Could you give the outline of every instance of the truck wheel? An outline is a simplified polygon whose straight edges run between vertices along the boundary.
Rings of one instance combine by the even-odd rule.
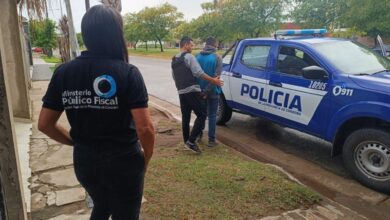
[[[231,119],[232,114],[232,110],[227,104],[225,99],[223,95],[220,95],[219,100],[217,112],[217,121],[216,121],[218,125],[223,125]]]
[[[383,130],[370,128],[359,129],[348,136],[343,147],[343,160],[346,167],[358,181],[369,187],[386,193],[390,193],[390,133]]]

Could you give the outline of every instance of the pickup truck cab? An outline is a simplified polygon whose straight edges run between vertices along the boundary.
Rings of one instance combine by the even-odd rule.
[[[357,180],[370,187],[383,192],[390,192],[390,61],[368,48],[350,40],[321,37],[309,37],[268,38],[247,39],[237,42],[229,62],[224,63],[224,70],[221,77],[225,82],[219,104],[217,119],[217,124],[226,124],[232,116],[233,111],[266,118],[281,125],[314,135],[327,141],[333,143],[332,155],[342,154],[345,166]],[[287,35],[302,33],[322,34],[327,30],[280,31]]]

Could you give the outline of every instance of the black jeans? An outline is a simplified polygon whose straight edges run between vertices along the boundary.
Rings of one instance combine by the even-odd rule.
[[[133,146],[120,147],[116,146],[95,146],[75,145],[74,152],[74,166],[76,177],[92,198],[94,205],[90,220],[108,220],[111,215],[113,220],[135,220],[139,219],[140,210],[143,192],[145,159],[138,143]]]
[[[190,92],[192,93],[181,94],[179,95],[181,111],[182,115],[182,128],[184,143],[188,140],[193,143],[194,143],[196,139],[202,131],[205,125],[205,121],[207,116],[207,113],[205,104],[205,100],[200,97],[200,92]],[[193,110],[197,117],[192,130],[190,134],[190,126],[191,114]]]

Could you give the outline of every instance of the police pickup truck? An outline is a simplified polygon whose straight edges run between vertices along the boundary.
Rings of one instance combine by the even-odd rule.
[[[390,61],[368,48],[349,40],[308,35],[321,35],[327,32],[323,28],[314,30],[285,30],[277,31],[274,38],[245,39],[237,42],[232,51],[231,59],[226,63],[221,77],[225,82],[219,105],[217,119],[217,124],[225,124],[232,117],[232,111],[236,111],[254,116],[260,116],[287,127],[295,129],[318,137],[333,143],[332,155],[342,154],[345,166],[357,180],[370,187],[383,192],[390,192]]]

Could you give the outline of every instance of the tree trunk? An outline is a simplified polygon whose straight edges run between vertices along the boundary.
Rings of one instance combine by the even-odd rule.
[[[85,0],[86,10],[87,12],[89,10],[90,6],[90,1],[89,0]]]
[[[69,36],[71,51],[71,57],[72,59],[76,57],[80,54],[79,47],[77,40],[76,34],[73,22],[72,11],[71,9],[70,0],[65,0],[65,4],[66,6],[68,23],[69,29]]]
[[[137,49],[137,47],[138,41],[136,41],[133,46],[136,51]]]
[[[119,12],[121,12],[122,8],[121,4],[121,0],[101,0],[101,1],[104,5],[113,7],[115,9]]]
[[[161,53],[162,52],[164,52],[162,44],[161,39],[158,39],[160,46]]]
[[[222,42],[223,44],[223,40],[219,40],[218,43],[218,50],[221,50],[223,47]]]
[[[146,42],[146,51],[148,51],[148,42],[146,40],[145,44]]]

